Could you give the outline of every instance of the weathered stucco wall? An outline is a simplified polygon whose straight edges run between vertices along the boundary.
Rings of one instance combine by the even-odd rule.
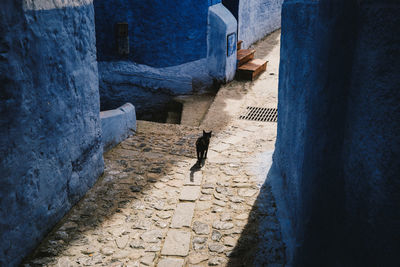
[[[153,29],[148,29],[146,33],[150,39],[143,41],[138,39],[137,43],[148,49],[148,56],[152,56],[154,61],[146,61],[142,64],[138,64],[134,58],[127,58],[119,60],[111,60],[103,57],[104,60],[99,62],[101,110],[113,109],[127,102],[134,104],[138,118],[162,121],[165,116],[164,112],[176,96],[188,94],[201,94],[220,83],[233,80],[236,68],[236,38],[237,24],[235,19],[224,6],[220,4],[220,0],[209,0],[200,5],[199,3],[193,4],[190,8],[195,10],[182,13],[182,17],[171,16],[166,10],[174,7],[174,12],[178,12],[176,5],[171,2],[164,2],[164,10],[159,19],[165,21],[163,25],[152,25]],[[164,25],[170,23],[175,25],[179,19],[181,24],[191,24],[198,32],[204,31],[205,40],[197,40],[194,47],[186,37],[188,33],[184,27],[178,26],[172,29]],[[159,40],[154,38],[155,31],[162,30],[164,38],[169,38],[169,45],[157,44]],[[179,57],[183,60],[178,60],[164,48],[183,46]],[[95,14],[102,18],[96,20],[96,35],[103,35],[103,30],[97,24],[108,23],[102,16]],[[233,34],[230,39],[232,53],[228,55],[227,39],[229,34]],[[134,8],[134,1],[124,1],[125,8]],[[100,1],[95,3],[96,11],[104,4]],[[206,53],[193,57],[191,56],[204,49]],[[144,5],[142,8],[147,8],[151,11],[153,7],[149,7],[151,1]],[[161,63],[163,59],[170,60],[168,64]],[[189,17],[190,12],[195,12],[197,16]],[[113,15],[112,8],[106,11]],[[98,45],[102,46],[102,41],[97,40]],[[122,16],[129,10],[123,9]],[[158,51],[163,56],[157,56]],[[182,19],[190,20],[190,22],[184,21]],[[207,10],[205,15],[203,9]],[[179,51],[174,49],[174,53]],[[143,56],[142,52],[139,56]]]
[[[208,23],[208,32],[207,41],[208,45],[207,58],[207,63],[209,70],[211,76],[220,81],[225,83],[233,79],[236,71],[236,64],[237,56],[236,52],[237,46],[237,22],[233,15],[220,3],[209,8]]]
[[[94,11],[91,1],[23,1],[5,0],[0,2],[0,194],[0,266],[15,266],[43,237],[66,212],[91,187],[103,170],[102,150],[99,113],[98,75],[97,70],[94,23]]]
[[[283,0],[239,0],[238,23],[238,28],[239,40],[243,40],[243,47],[246,48],[255,42],[263,38],[263,37],[277,29],[279,29],[281,25],[281,9]]]
[[[278,134],[273,165],[269,175],[278,203],[278,208],[288,248],[288,261],[295,266],[397,266],[398,262],[400,203],[400,141],[399,137],[400,131],[400,26],[400,3],[393,1],[306,1],[285,1],[282,16],[281,61],[280,68]]]
[[[200,60],[191,62],[180,65],[163,68],[155,68],[127,61],[109,62],[99,62],[100,92],[101,110],[115,109],[127,102],[134,104],[138,118],[162,121],[167,116],[163,112],[175,96],[193,93],[195,91],[200,94],[205,88],[212,86],[213,78],[209,76],[206,58]]]
[[[206,57],[207,49],[206,42],[208,5],[213,4],[206,1],[190,0],[179,0],[174,1],[168,0],[151,1],[135,0],[96,0],[94,3],[95,8],[97,47],[99,61],[105,61],[125,59],[118,56],[115,38],[115,24],[118,22],[127,22],[129,26],[129,39],[130,53],[127,59],[131,60],[138,63],[156,67],[164,67],[177,65]]]

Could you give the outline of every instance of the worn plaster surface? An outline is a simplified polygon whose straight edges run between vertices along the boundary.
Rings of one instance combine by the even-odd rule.
[[[93,6],[89,0],[81,1],[56,1],[1,1],[0,6],[0,240],[0,266],[16,266],[38,243],[96,181],[103,171],[101,128],[99,113],[98,70],[97,70]]]
[[[178,1],[169,1],[165,0],[157,1],[149,1],[99,0],[94,2],[96,23],[97,57],[101,61],[111,61],[125,59],[155,67],[164,67],[173,66],[200,59],[206,57],[207,51],[206,45],[207,41],[207,16],[209,4],[205,1],[188,0]],[[128,22],[128,29],[130,53],[127,57],[121,57],[117,53],[115,42],[115,24],[119,22]]]
[[[243,40],[242,48],[246,48],[255,42],[261,39],[266,35],[280,28],[281,22],[281,13],[283,0],[240,0],[238,4],[238,24],[239,40]]]
[[[352,1],[338,0],[316,1],[287,1],[283,5],[279,97],[279,118],[274,162],[268,178],[279,196],[277,203],[280,211],[287,211],[282,216],[286,222],[283,233],[284,238],[288,238],[288,259],[296,266],[398,266],[400,202],[399,190],[400,186],[400,144],[399,140],[400,124],[400,73],[400,16],[400,3],[396,1]]]
[[[137,115],[139,119],[166,122],[165,117],[157,116],[167,109],[174,97],[186,95],[198,95],[209,91],[218,84],[233,80],[236,69],[236,54],[237,24],[235,19],[223,5],[211,1],[209,9],[207,3],[197,4],[207,7],[207,13],[201,18],[201,11],[198,18],[206,20],[206,24],[196,22],[196,29],[207,31],[206,39],[202,49],[206,49],[206,53],[202,56],[196,55],[201,49],[197,46],[202,43],[197,39],[194,46],[189,37],[183,37],[188,34],[182,27],[174,27],[171,33],[169,28],[164,26],[155,26],[157,31],[163,27],[163,35],[170,40],[170,45],[158,47],[153,47],[155,42],[162,37],[154,39],[154,32],[149,30],[146,34],[152,43],[140,42],[141,47],[152,50],[144,54],[133,50],[133,57],[108,58],[102,56],[104,40],[98,37],[104,35],[103,28],[97,26],[104,23],[104,18],[98,19],[99,14],[96,13],[96,19],[97,48],[99,63],[99,82],[101,110],[114,109],[127,102],[134,104],[137,109]],[[163,14],[162,19],[167,19],[172,26],[170,15]],[[175,54],[168,54],[170,48],[181,57],[180,61]],[[195,22],[195,18],[186,14],[185,19],[190,18],[191,23]],[[146,61],[142,61],[136,57],[149,57]],[[163,60],[167,60],[168,64],[158,64]],[[98,7],[103,5],[101,1],[94,5]],[[107,37],[105,41],[113,43],[111,38]],[[168,7],[172,3],[163,3]],[[228,50],[227,43],[228,38],[230,46]],[[180,9],[174,5],[173,9]],[[174,46],[181,46],[180,50]],[[105,23],[109,26],[109,20]],[[180,23],[186,25],[185,21]],[[133,43],[143,40],[139,39]],[[186,40],[182,42],[181,37]],[[158,55],[159,51],[163,56]]]
[[[277,123],[244,121],[237,117],[248,105],[277,107],[277,81],[279,54],[279,31],[257,44],[258,53],[272,62],[267,71],[254,82],[233,82],[221,88],[204,119],[200,127],[138,121],[137,133],[105,154],[105,174],[79,204],[65,217],[26,263],[31,266],[247,266],[272,264],[283,266],[285,261],[284,246],[281,240],[280,226],[276,216],[276,206],[269,186],[264,185],[274,147]],[[195,142],[203,130],[213,130],[207,161],[201,169],[192,168],[196,162]]]

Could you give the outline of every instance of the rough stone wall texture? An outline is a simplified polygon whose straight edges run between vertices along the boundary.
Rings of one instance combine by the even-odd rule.
[[[281,27],[281,11],[283,0],[239,0],[238,23],[238,28],[239,40],[243,40],[243,47],[246,48],[255,42],[261,39],[266,35]]]
[[[285,1],[282,14],[282,38],[280,71],[278,133],[273,165],[269,175],[278,204],[278,208],[283,226],[283,234],[288,246],[288,263],[297,266],[396,266],[398,262],[397,249],[400,245],[399,219],[400,215],[400,164],[400,90],[400,26],[400,3],[393,1],[328,1]]]
[[[98,58],[101,61],[128,59],[138,63],[156,67],[164,67],[178,65],[183,63],[200,59],[206,57],[207,49],[206,43],[207,29],[207,20],[208,6],[213,2],[193,0],[163,0],[153,1],[133,0],[129,1],[125,0],[97,0],[94,2],[96,21],[96,31]],[[127,22],[129,26],[129,39],[130,53],[127,58],[120,58],[117,53],[114,28],[117,22]]]
[[[21,1],[5,0],[0,2],[0,194],[0,266],[16,266],[27,253],[32,250],[43,237],[65,213],[94,183],[103,170],[103,166],[99,111],[98,76],[96,57],[94,22],[94,10],[90,1]]]

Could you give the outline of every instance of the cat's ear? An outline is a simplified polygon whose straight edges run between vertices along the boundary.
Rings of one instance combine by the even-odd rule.
[[[209,133],[211,136],[212,132],[212,131],[210,131]]]
[[[203,129],[203,135],[207,134],[206,133]]]

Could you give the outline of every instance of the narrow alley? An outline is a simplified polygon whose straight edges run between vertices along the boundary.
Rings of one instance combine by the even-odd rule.
[[[233,81],[221,88],[199,127],[138,121],[137,133],[104,155],[106,168],[104,174],[85,196],[64,218],[22,266],[156,266],[163,267],[186,266],[267,266],[285,266],[285,247],[281,239],[280,227],[276,215],[276,206],[272,194],[265,181],[271,163],[276,137],[276,122],[259,122],[238,119],[250,107],[277,108],[277,100],[280,36],[280,31],[276,31],[254,45],[257,57],[269,61],[266,72],[253,82]],[[195,142],[203,130],[213,131],[207,160],[201,171],[192,168],[196,162]],[[262,185],[268,194],[258,196]]]

